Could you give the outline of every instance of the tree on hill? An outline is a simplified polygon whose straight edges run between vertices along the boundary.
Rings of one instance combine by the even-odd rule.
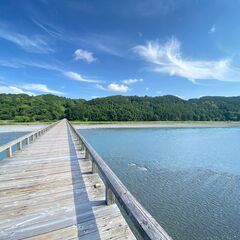
[[[13,120],[21,122],[58,120],[64,118],[68,118],[69,120],[92,121],[166,121],[164,120],[173,121],[178,120],[185,121],[189,120],[208,121],[240,121],[240,97],[204,97],[197,99],[184,100],[178,97],[169,95],[165,96],[151,97],[146,96],[142,97],[134,96],[113,96],[94,99],[87,101],[83,99],[72,99],[51,95],[29,96],[25,94],[0,94],[0,120]]]

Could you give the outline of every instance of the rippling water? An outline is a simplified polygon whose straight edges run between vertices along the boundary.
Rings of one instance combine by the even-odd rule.
[[[92,129],[80,131],[95,148],[128,188],[175,240],[221,240],[240,239],[240,128],[170,129],[152,129]]]

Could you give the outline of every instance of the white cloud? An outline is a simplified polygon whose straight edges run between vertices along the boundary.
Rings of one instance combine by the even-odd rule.
[[[67,72],[63,72],[64,75],[74,80],[84,82],[93,83],[97,83],[100,81],[96,80],[93,80],[85,78],[80,74],[75,72],[69,71]]]
[[[215,33],[216,29],[216,26],[214,25],[213,24],[209,32],[210,33]]]
[[[107,89],[110,91],[121,92],[125,93],[125,92],[129,91],[129,87],[125,85],[121,84],[122,85],[118,84],[112,83],[108,85]]]
[[[23,94],[32,95],[34,96],[35,94],[31,92],[25,91],[17,87],[13,86],[0,86],[0,93],[13,94]]]
[[[91,63],[97,60],[96,59],[95,57],[94,59],[93,53],[87,51],[82,49],[77,49],[74,53],[74,59],[77,60],[81,60],[85,61],[89,63]]]
[[[122,81],[123,83],[128,85],[133,84],[139,82],[143,82],[143,79],[127,79]]]
[[[168,74],[172,76],[177,76],[185,78],[192,81],[197,80],[212,79],[221,81],[225,81],[240,82],[240,68],[234,67],[231,60],[229,58],[212,61],[186,59],[182,57],[181,48],[181,43],[177,39],[173,38],[164,44],[160,44],[156,42],[149,41],[146,45],[140,45],[136,46],[133,50],[141,57],[145,60],[153,65],[153,69],[152,70],[156,72]]]
[[[19,33],[13,32],[7,30],[2,26],[0,26],[0,38],[4,39],[13,43],[25,50],[29,52],[40,53],[46,53],[53,52],[53,49],[51,49],[46,41],[43,37],[38,35],[34,35],[30,37]]]
[[[50,89],[45,85],[43,84],[26,84],[21,87],[26,90],[30,90],[38,92],[46,93],[55,94],[65,94],[62,92]]]
[[[100,90],[106,90],[104,86],[100,84],[96,84],[96,88]]]

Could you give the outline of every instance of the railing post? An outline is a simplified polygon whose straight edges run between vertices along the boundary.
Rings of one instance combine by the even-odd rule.
[[[12,157],[12,146],[8,146],[10,147],[6,149],[7,153],[7,155],[9,158]]]
[[[94,160],[92,160],[92,173],[97,173],[97,168],[96,164]]]
[[[83,141],[82,143],[81,139],[79,139],[80,145],[80,149],[82,152],[85,148],[84,147]]]
[[[108,184],[107,183],[105,187],[106,189],[106,195],[105,193],[106,197],[106,203],[107,205],[111,205],[115,203],[115,196]]]
[[[29,137],[27,137],[26,140],[27,145],[29,145],[30,141]]]
[[[85,150],[85,159],[88,160],[89,160],[89,153],[86,147]]]
[[[22,142],[21,140],[18,144],[18,150],[21,150],[22,148]]]

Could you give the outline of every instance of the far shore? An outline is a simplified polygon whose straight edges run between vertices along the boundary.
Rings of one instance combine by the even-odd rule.
[[[240,122],[230,122],[218,121],[220,122],[214,121],[201,121],[203,122],[197,121],[185,121],[187,122],[179,121],[159,121],[155,122],[71,122],[77,129],[89,129],[112,128],[167,128],[229,128],[240,127]],[[5,122],[2,126],[0,121],[0,132],[28,132],[35,131],[42,128],[48,123],[41,122],[43,123],[36,122],[38,123],[20,123],[14,124]]]
[[[175,121],[177,122],[171,121],[163,121],[159,122],[122,122],[114,123],[116,122],[110,123],[93,123],[89,124],[83,123],[79,124],[77,123],[73,123],[74,127],[78,129],[89,129],[110,128],[217,128],[226,127],[231,128],[236,127],[240,127],[240,122],[212,122],[214,121],[208,122],[201,122],[197,121],[195,122],[191,121],[181,122]]]

